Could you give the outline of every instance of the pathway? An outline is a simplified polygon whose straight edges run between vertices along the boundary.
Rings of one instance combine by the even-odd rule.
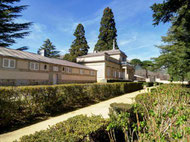
[[[0,135],[0,142],[11,142],[17,139],[17,140],[21,137],[25,135],[27,135],[35,133],[37,131],[44,130],[53,125],[59,122],[66,120],[71,117],[82,114],[85,114],[89,116],[93,114],[94,115],[101,115],[105,118],[108,118],[109,108],[110,104],[115,103],[113,102],[122,103],[128,103],[130,104],[134,102],[134,98],[139,94],[147,92],[148,91],[144,89],[142,90],[130,93],[125,94],[121,96],[110,99],[84,108],[79,109],[75,111],[70,112],[56,117],[49,118],[49,119],[32,125],[10,132]]]

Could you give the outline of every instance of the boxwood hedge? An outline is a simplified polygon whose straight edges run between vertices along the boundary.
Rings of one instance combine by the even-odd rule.
[[[108,142],[109,140],[108,134],[107,134],[106,130],[105,130],[108,124],[108,121],[104,119],[100,116],[94,116],[88,117],[83,115],[79,115],[69,119],[66,121],[58,123],[55,125],[46,130],[40,131],[30,135],[24,136],[20,138],[19,142],[85,142],[89,141],[94,142],[101,141]]]
[[[83,107],[90,103],[94,103],[113,97],[126,93],[142,89],[143,87],[142,83],[114,83],[100,84],[96,83],[94,84],[71,84],[57,85],[35,86],[9,87],[0,87],[0,129],[2,130],[9,126],[9,129],[12,125],[19,124],[24,124],[34,120],[39,117],[42,117],[52,115],[58,112],[62,113],[67,110],[76,108]]]

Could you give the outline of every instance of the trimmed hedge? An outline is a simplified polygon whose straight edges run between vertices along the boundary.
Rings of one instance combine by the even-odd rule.
[[[105,130],[108,124],[108,121],[104,119],[100,116],[94,116],[88,117],[83,115],[79,115],[71,118],[66,121],[58,123],[55,125],[46,130],[40,131],[30,135],[21,137],[19,141],[20,142],[90,142],[88,141],[95,142],[101,141],[108,142],[109,140],[109,138],[107,134],[106,130]]]
[[[41,86],[7,87],[0,87],[0,129],[2,130],[8,126],[11,127],[11,125],[20,124],[24,124],[28,122],[32,121],[39,117],[42,117],[52,115],[58,112],[64,112],[68,110],[83,107],[90,103],[94,103],[110,98],[126,93],[139,90],[143,88],[142,83],[113,83],[101,84],[95,83],[97,84],[79,84],[51,85]]]

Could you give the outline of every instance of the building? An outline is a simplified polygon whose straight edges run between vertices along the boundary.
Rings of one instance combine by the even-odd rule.
[[[160,79],[161,80],[169,80],[170,78],[170,77],[166,70],[161,69],[157,71],[153,72],[148,70],[149,71],[147,71],[141,67],[142,66],[137,65],[135,71],[135,80],[139,81],[154,82],[155,82],[155,81],[158,82],[158,81],[155,80],[159,79],[158,80]]]
[[[0,47],[0,85],[27,85],[48,84],[70,83],[81,82],[96,82],[97,80],[97,71],[86,66],[67,61],[58,59],[48,58],[37,54],[6,48]]]
[[[134,79],[134,74],[135,70],[134,67],[127,62],[127,57],[125,53],[118,49],[113,48],[113,50],[104,51],[100,52],[92,53],[82,56],[78,57],[76,62],[86,66],[87,67],[97,70],[97,81],[100,82],[106,82],[109,80],[126,80],[133,81]]]

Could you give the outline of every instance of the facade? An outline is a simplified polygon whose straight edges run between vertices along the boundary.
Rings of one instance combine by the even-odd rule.
[[[113,50],[106,51],[94,53],[86,54],[88,55],[81,56],[77,58],[77,62],[90,68],[97,70],[97,81],[100,82],[105,82],[108,80],[128,80],[133,81],[134,79],[134,71],[135,73],[134,67],[127,62],[127,57],[123,51],[117,49],[113,49]]]
[[[58,59],[48,58],[37,54],[6,48],[0,47],[0,85],[27,85],[48,84],[70,83],[83,82],[96,82],[97,80],[97,71],[86,66],[67,61]]]

